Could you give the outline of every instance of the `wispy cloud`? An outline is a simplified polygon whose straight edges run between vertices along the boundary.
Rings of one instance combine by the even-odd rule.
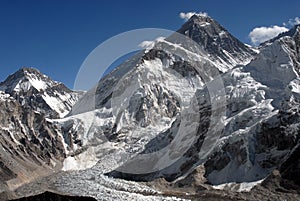
[[[153,48],[156,43],[159,42],[163,41],[165,38],[166,37],[159,37],[154,40],[152,41],[144,41],[139,44],[139,47],[146,49],[150,49]]]
[[[181,12],[179,15],[180,18],[185,20],[186,21],[190,19],[193,15],[206,16],[207,16],[209,15],[205,12],[198,12],[200,13],[194,12]]]
[[[300,18],[298,17],[293,18],[295,19],[289,19],[288,22],[283,23],[284,26],[289,27],[287,26],[292,26],[300,24]]]

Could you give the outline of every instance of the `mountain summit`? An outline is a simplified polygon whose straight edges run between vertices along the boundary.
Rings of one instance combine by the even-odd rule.
[[[0,83],[0,88],[8,93],[10,93],[13,91],[17,92],[20,91],[24,91],[24,92],[28,91],[32,87],[39,91],[43,90],[47,88],[47,86],[54,85],[55,82],[45,75],[44,76],[41,72],[34,68],[23,67],[13,74],[7,77],[5,81]]]
[[[210,17],[206,15],[199,15],[195,14],[176,32],[183,34],[187,36],[199,44],[209,54],[211,59],[218,62],[220,71],[224,72],[231,68],[235,66],[249,63],[256,53],[253,49],[239,41],[238,39],[233,36],[223,27],[216,21]]]
[[[24,67],[8,77],[6,80],[0,83],[0,90],[10,95],[19,101],[21,105],[28,106],[35,110],[37,112],[41,111],[51,118],[57,118],[65,116],[70,110],[72,105],[76,102],[80,95],[78,92],[74,92],[69,89],[62,83],[54,81],[36,69],[32,68],[28,68]]]

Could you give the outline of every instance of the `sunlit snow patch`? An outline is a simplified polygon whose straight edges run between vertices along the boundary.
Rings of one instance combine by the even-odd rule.
[[[65,159],[63,163],[63,167],[62,169],[63,171],[76,170],[81,170],[93,167],[98,161],[95,151],[93,147],[90,147],[84,152],[80,154],[73,157],[70,156]]]
[[[254,187],[259,184],[263,182],[264,179],[256,181],[252,182],[248,182],[236,183],[235,182],[222,184],[218,185],[215,185],[211,186],[215,189],[224,190],[229,190],[239,192],[248,192]]]

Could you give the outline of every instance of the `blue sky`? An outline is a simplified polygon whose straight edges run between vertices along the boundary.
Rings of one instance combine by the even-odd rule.
[[[254,34],[259,34],[271,28],[273,32],[275,26],[289,28],[294,19],[300,15],[300,0],[281,1],[277,0],[269,1],[255,0],[249,1],[199,0],[153,0],[149,1],[137,0],[112,0],[108,1],[94,0],[63,0],[59,1],[33,0],[0,0],[0,71],[0,80],[4,80],[7,76],[23,66],[29,66],[37,68],[54,79],[65,83],[68,87],[72,88],[77,73],[83,61],[94,48],[107,39],[122,32],[140,28],[162,28],[176,31],[185,21],[179,17],[179,12],[207,12],[209,16],[215,19],[242,42],[251,43],[249,34],[254,28],[261,27],[266,29],[256,30]]]

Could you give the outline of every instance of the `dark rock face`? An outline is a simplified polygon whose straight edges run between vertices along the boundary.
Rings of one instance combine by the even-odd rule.
[[[224,28],[217,22],[211,18],[207,16],[203,16],[193,15],[178,31],[178,33],[185,35],[190,38],[197,43],[210,55],[211,59],[225,63],[229,66],[230,65],[234,66],[238,64],[241,64],[253,57],[256,53],[248,47],[233,36]],[[231,61],[228,55],[235,59],[235,61]]]
[[[296,190],[299,194],[300,192],[300,144],[298,144],[298,145],[293,151],[289,158],[282,164],[279,170],[280,170],[281,176],[283,180],[290,181],[288,182],[282,182],[282,185],[286,188],[292,190]]]
[[[64,195],[60,195],[55,193],[49,192],[48,191],[41,194],[33,196],[21,198],[19,199],[10,200],[13,201],[96,201],[96,199],[91,197],[72,196]]]
[[[65,156],[65,151],[63,147],[63,143],[61,138],[57,133],[57,127],[45,119],[45,114],[34,112],[31,108],[23,107],[13,98],[11,97],[6,100],[0,100],[0,133],[1,131],[0,140],[0,155],[1,161],[0,172],[5,175],[0,177],[0,182],[4,182],[16,178],[22,177],[20,183],[30,180],[32,171],[36,169],[43,169],[54,168]]]
[[[17,175],[13,172],[2,162],[4,160],[0,158],[1,162],[0,160],[0,176],[3,180],[7,180],[15,178]]]

